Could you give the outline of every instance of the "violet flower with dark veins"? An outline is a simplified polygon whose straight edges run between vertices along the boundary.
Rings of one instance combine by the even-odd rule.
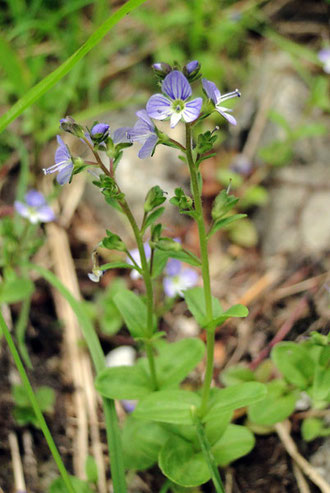
[[[59,184],[63,185],[69,182],[73,171],[73,167],[74,167],[72,158],[68,148],[60,136],[57,136],[57,139],[59,146],[56,151],[55,156],[55,164],[48,168],[42,168],[45,175],[54,173],[59,172],[56,179]]]
[[[35,224],[39,222],[49,222],[54,220],[55,216],[54,212],[51,208],[47,203],[45,198],[44,198],[43,194],[34,189],[32,189],[25,194],[25,202],[15,201],[14,206],[19,215],[29,220],[30,223]]]
[[[156,94],[150,97],[146,106],[147,113],[149,117],[159,120],[164,120],[170,117],[170,125],[173,129],[182,118],[187,123],[196,120],[199,116],[202,104],[202,98],[198,98],[188,101],[192,94],[192,90],[187,79],[182,73],[175,69],[166,76],[162,84],[162,90],[163,94]]]
[[[156,145],[158,138],[155,127],[153,123],[149,117],[146,110],[141,110],[136,113],[139,119],[138,120],[128,134],[128,137],[133,141],[142,143],[142,146],[137,156],[142,159],[150,157],[152,154]]]
[[[236,119],[231,115],[232,109],[227,108],[221,105],[223,102],[229,99],[236,97],[240,97],[241,95],[238,89],[232,92],[225,94],[222,96],[220,91],[217,87],[213,82],[206,79],[202,79],[202,84],[204,91],[209,99],[213,102],[216,111],[218,111],[230,124],[236,125],[237,123]]]

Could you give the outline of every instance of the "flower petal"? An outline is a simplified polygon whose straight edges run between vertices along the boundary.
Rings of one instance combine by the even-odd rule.
[[[58,173],[56,180],[61,185],[68,183],[71,177],[73,169],[73,164],[70,164],[66,166]]]
[[[26,204],[22,203],[24,202],[18,201],[16,200],[14,203],[15,210],[19,213],[18,214],[25,218],[28,218],[29,216],[29,209]]]
[[[182,115],[185,122],[191,122],[197,119],[200,113],[203,101],[202,98],[197,98],[193,100],[186,103]]]
[[[236,119],[231,115],[227,112],[229,112],[232,110],[227,108],[219,106],[216,106],[216,110],[230,123],[234,125],[238,124],[237,123]]]
[[[177,292],[176,286],[174,285],[173,278],[171,277],[165,277],[163,280],[163,286],[165,294],[170,298],[172,298],[176,296]]]
[[[141,159],[147,158],[151,156],[157,142],[158,138],[156,134],[151,134],[146,140],[144,144],[140,150],[137,156]]]
[[[215,83],[206,79],[202,79],[202,85],[205,92],[208,98],[212,100],[214,104],[217,104],[218,99],[221,97],[221,94]]]
[[[174,128],[181,119],[183,115],[183,111],[179,112],[172,112],[170,120],[170,127],[173,128]]]
[[[34,189],[32,189],[25,194],[25,200],[27,204],[28,205],[32,207],[38,207],[45,204],[46,202],[45,198],[44,198],[43,194]]]
[[[113,134],[112,139],[114,143],[114,144],[125,143],[126,143],[130,142],[130,138],[129,140],[128,136],[132,129],[131,127],[123,127],[116,129]]]
[[[154,125],[152,121],[149,117],[147,111],[144,109],[136,112],[136,114],[138,117],[140,119],[144,121],[152,131],[155,129]]]
[[[54,220],[55,219],[55,215],[53,210],[48,205],[44,205],[40,207],[39,207],[36,212],[37,212],[38,218],[40,222],[49,222]]]
[[[168,276],[175,276],[179,274],[180,273],[182,264],[181,263],[178,259],[170,259],[167,264],[166,267],[166,272]]]
[[[162,91],[166,94],[173,100],[182,100],[184,101],[190,97],[192,93],[192,90],[189,83],[187,79],[180,71],[174,70],[167,75],[164,80],[162,86]]]
[[[148,101],[146,107],[147,113],[149,117],[161,120],[165,119],[171,115],[172,111],[170,107],[171,105],[170,101],[166,97],[161,94],[156,94],[151,96]]]

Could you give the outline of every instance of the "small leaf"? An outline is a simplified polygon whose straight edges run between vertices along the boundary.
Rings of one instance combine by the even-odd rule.
[[[147,219],[143,228],[143,232],[144,231],[150,226],[162,215],[165,210],[165,207],[161,207],[157,209],[150,214],[148,215]]]
[[[229,169],[220,168],[217,172],[216,175],[217,180],[224,186],[227,187],[231,185],[232,189],[235,189],[239,187],[243,184],[243,177],[238,173]]]
[[[248,411],[248,418],[254,423],[260,425],[271,426],[278,422],[281,422],[291,415],[295,408],[296,401],[298,396],[298,392],[288,392],[286,383],[278,379],[267,384],[268,393],[266,397],[258,402],[249,406]]]
[[[192,444],[181,438],[176,436],[172,436],[167,441],[161,450],[159,457],[159,466],[165,476],[172,480],[174,482],[186,487],[196,487],[208,481],[211,476],[205,460],[201,452],[197,453],[194,450]]]
[[[104,397],[115,399],[138,399],[152,392],[153,388],[149,374],[146,373],[142,367],[135,365],[133,366],[123,366],[108,368],[105,369],[98,374],[95,381],[95,387]]]
[[[225,466],[237,459],[249,453],[255,445],[255,439],[253,433],[244,426],[229,424],[229,425],[223,435],[217,443],[212,447],[212,451],[217,464],[220,466]]]
[[[209,238],[215,233],[219,230],[229,225],[236,221],[246,217],[248,215],[244,214],[235,214],[229,217],[216,221],[210,230],[207,236]]]
[[[243,218],[243,219],[234,223],[229,227],[228,232],[229,237],[232,242],[238,245],[246,248],[250,248],[256,246],[258,242],[258,234],[256,228],[254,224],[251,220],[247,218]]]
[[[308,418],[304,419],[302,424],[301,431],[303,439],[307,441],[311,441],[320,436],[321,436],[323,427],[323,422],[320,418]],[[330,428],[329,431],[330,433]]]
[[[157,377],[160,389],[164,389],[179,384],[196,366],[201,360],[205,353],[205,344],[199,339],[188,338],[174,343],[169,344],[162,340],[162,346],[159,346],[159,353],[155,358],[155,362],[157,373]],[[143,365],[145,372],[148,372],[148,362],[146,358],[139,359],[138,365]]]
[[[200,398],[196,393],[182,390],[164,390],[155,392],[147,396],[139,402],[133,414],[135,418],[154,421],[184,425],[192,425],[191,408],[193,406],[200,407]]]
[[[125,468],[132,470],[144,470],[154,465],[157,461],[159,453],[163,445],[169,437],[169,433],[161,424],[153,422],[134,419],[131,415],[126,419],[122,433],[122,439]],[[133,443],[135,447],[131,447]]]
[[[272,350],[271,355],[271,359],[287,381],[298,387],[302,390],[306,389],[312,382],[315,369],[315,364],[308,351],[301,344],[297,344],[293,342],[283,342],[277,344]]]
[[[233,317],[238,318],[245,317],[247,316],[249,312],[247,308],[244,305],[238,304],[231,307],[227,310],[221,315],[208,324],[207,324],[206,328],[212,328],[217,327],[221,325],[228,319]]]
[[[179,251],[171,251],[167,252],[169,258],[174,258],[193,266],[198,266],[202,265],[200,260],[196,255],[191,252],[187,250],[181,250]]]
[[[190,311],[195,319],[201,327],[205,327],[208,322],[206,312],[204,290],[202,287],[195,287],[184,291],[184,297]],[[212,296],[213,317],[217,317],[223,314],[223,310],[218,299]]]
[[[127,290],[122,290],[114,296],[114,302],[122,316],[126,324],[129,331],[134,338],[140,337],[141,338],[146,335],[147,323],[147,309],[145,303],[135,294],[131,291]]]
[[[248,188],[241,199],[239,203],[239,207],[242,211],[252,206],[262,206],[267,204],[269,198],[268,193],[265,187],[259,185],[255,185]]]
[[[238,365],[230,367],[221,372],[220,377],[221,382],[226,386],[230,386],[246,382],[256,381],[253,371],[248,368],[249,367],[241,365]]]
[[[267,389],[264,384],[257,382],[246,382],[223,389],[214,389],[210,399],[209,407],[207,413],[202,420],[205,422],[215,419],[218,415],[228,411],[233,411],[239,408],[244,407],[261,400],[267,395]]]
[[[0,302],[9,304],[18,302],[32,295],[34,291],[34,285],[32,281],[28,279],[18,278],[13,278],[4,281],[0,287]]]

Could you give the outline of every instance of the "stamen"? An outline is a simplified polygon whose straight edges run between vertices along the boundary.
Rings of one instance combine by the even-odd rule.
[[[234,90],[236,91],[233,91],[224,95],[220,97],[220,101],[218,102],[222,102],[228,99],[230,99],[236,97],[241,97],[241,94],[239,90],[237,89]]]
[[[53,173],[62,168],[63,168],[63,165],[67,165],[71,164],[71,160],[65,160],[67,161],[62,161],[53,165],[48,168],[43,168],[42,170],[45,175]]]

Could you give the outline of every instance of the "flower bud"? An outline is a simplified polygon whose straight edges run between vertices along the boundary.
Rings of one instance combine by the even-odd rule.
[[[147,213],[163,203],[166,199],[166,197],[164,197],[165,192],[157,185],[156,185],[149,190],[146,196],[144,207],[144,211]]]
[[[235,206],[239,199],[233,196],[234,195],[229,195],[227,191],[226,190],[222,190],[217,196],[214,201],[213,205],[212,212],[211,212],[213,220],[215,221],[221,218]]]
[[[60,120],[60,126],[64,131],[72,134],[79,138],[84,137],[85,133],[83,127],[77,123],[76,122],[72,117],[68,116],[66,116],[66,117]]]
[[[156,244],[156,248],[163,251],[173,251],[177,252],[183,249],[181,243],[171,238],[163,237],[161,238],[160,238]]]
[[[94,124],[90,132],[91,139],[95,142],[99,143],[105,141],[109,134],[109,125],[108,125],[104,123],[97,123],[95,124]]]
[[[183,73],[187,78],[190,82],[196,80],[199,76],[199,72],[201,67],[198,61],[196,60],[195,60],[188,63],[184,66],[182,71]]]
[[[152,67],[156,75],[161,79],[165,78],[173,69],[169,64],[162,62],[157,62],[152,65]]]
[[[108,236],[104,238],[101,243],[101,246],[110,250],[125,251],[126,251],[126,247],[124,243],[119,236],[115,234],[108,230],[106,230]]]

